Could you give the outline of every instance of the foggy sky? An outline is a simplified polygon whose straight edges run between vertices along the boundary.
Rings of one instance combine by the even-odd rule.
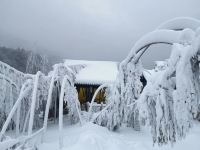
[[[200,19],[200,0],[117,0],[0,0],[0,45],[3,45],[11,47],[21,47],[54,55],[58,55],[63,58],[74,59],[105,60],[120,61],[124,59],[136,41],[143,35],[155,29],[162,22],[175,17],[184,16]],[[169,49],[164,48],[157,49],[148,51],[143,58],[143,62],[147,67],[151,66],[153,60],[162,60],[168,57],[169,53]]]

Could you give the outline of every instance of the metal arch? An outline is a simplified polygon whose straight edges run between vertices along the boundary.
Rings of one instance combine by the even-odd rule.
[[[91,101],[90,107],[88,113],[89,115],[88,120],[90,120],[92,116],[92,109],[94,101],[98,93],[101,89],[106,88],[112,85],[109,83],[105,83],[103,84],[97,88],[97,90],[95,92]]]
[[[160,44],[173,45],[173,43],[165,42],[153,42],[155,43],[151,43],[144,46],[139,49],[138,50],[135,57],[135,64],[138,63],[139,60],[142,56],[148,49],[149,47],[153,45]]]
[[[200,20],[194,19],[195,18],[185,17],[177,17],[179,18],[175,18],[167,21],[161,24],[157,27],[155,31],[163,30],[176,31],[181,31],[187,28],[194,30],[196,30],[199,26],[200,28]],[[147,43],[147,44],[143,46],[136,50],[135,51],[136,56],[133,56],[129,58],[129,60],[133,60],[135,57],[135,63],[139,63],[138,62],[141,57],[147,50],[151,45],[160,44],[165,44],[172,45],[173,43],[163,41],[159,41],[157,42]],[[186,22],[186,25],[182,23],[185,22]]]

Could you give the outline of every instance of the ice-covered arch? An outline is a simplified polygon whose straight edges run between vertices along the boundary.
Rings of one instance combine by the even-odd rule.
[[[144,36],[139,40],[136,42],[128,55],[121,63],[121,65],[124,65],[131,61],[132,61],[133,58],[136,63],[141,56],[149,47],[150,46],[156,44],[168,44],[173,45],[171,44],[179,42],[180,39],[179,39],[181,31],[185,29],[190,29],[194,31],[198,30],[198,29],[200,26],[200,20],[188,17],[179,17],[167,21],[158,26],[155,31],[149,33]]]
[[[141,39],[136,42],[128,55],[120,64],[121,67],[131,62],[137,63],[139,58],[140,58],[143,53],[149,48],[149,46],[156,44],[168,44],[172,45],[174,43],[179,42],[179,38],[181,33],[181,31],[175,31],[163,29],[159,30],[156,30],[147,34],[141,38]]]
[[[128,56],[120,63],[119,68],[119,72],[115,85],[112,90],[115,91],[113,96],[110,96],[113,102],[113,106],[110,105],[108,109],[112,109],[114,110],[108,111],[104,109],[103,112],[104,116],[107,114],[114,112],[117,119],[111,121],[101,117],[103,116],[99,115],[98,116],[94,122],[108,126],[109,129],[114,130],[120,126],[122,122],[126,122],[127,126],[131,126],[137,130],[139,130],[138,115],[138,110],[136,110],[136,106],[135,103],[136,101],[139,97],[141,93],[143,86],[140,80],[143,70],[139,60],[142,55],[149,47],[150,46],[154,44],[160,44],[160,43],[173,45],[171,44],[176,43],[180,43],[187,39],[182,39],[183,33],[182,31],[176,31],[163,29],[161,30],[156,30],[147,34],[135,43],[135,44]],[[184,34],[188,34],[190,35],[191,30],[186,30],[185,29]],[[118,108],[115,109],[115,107],[120,107]],[[118,105],[114,104],[117,103]],[[117,96],[115,95],[118,94]],[[113,98],[116,97],[118,98]]]
[[[120,99],[121,98],[126,103],[130,103],[132,102],[127,102],[129,98],[128,98],[130,94],[135,98],[131,100],[134,101],[139,97],[142,87],[140,83],[140,78],[142,75],[143,69],[139,60],[144,53],[146,51],[147,51],[150,46],[156,44],[167,44],[171,45],[174,43],[182,43],[185,41],[190,41],[192,37],[190,37],[192,30],[188,29],[187,28],[184,32],[182,31],[178,31],[163,29],[159,29],[161,30],[156,30],[147,34],[141,38],[141,39],[136,42],[131,51],[125,59],[121,62],[119,66],[119,70],[118,81],[121,93]],[[184,37],[186,38],[181,38]],[[135,92],[130,92],[133,91]]]
[[[172,19],[163,23],[154,31],[149,33],[144,36],[134,44],[134,45],[127,57],[120,63],[119,68],[119,78],[122,89],[122,98],[125,93],[123,93],[123,89],[125,89],[126,83],[126,78],[128,74],[128,71],[130,74],[130,67],[128,67],[128,64],[132,64],[136,67],[139,62],[139,60],[141,57],[148,49],[151,45],[160,44],[166,44],[171,45],[174,43],[178,43],[191,42],[192,39],[195,33],[193,32],[197,32],[197,34],[199,34],[200,26],[200,22],[199,20],[187,17],[180,17],[178,18]]]
[[[128,95],[131,93],[135,100],[139,97],[140,93],[142,87],[140,83],[140,78],[142,74],[143,71],[139,60],[140,60],[141,56],[146,52],[151,45],[160,44],[164,44],[173,45],[173,43],[191,43],[195,36],[198,36],[199,34],[200,21],[196,19],[185,17],[179,17],[181,18],[176,18],[165,22],[159,26],[156,30],[147,34],[137,41],[134,45],[127,57],[120,63],[119,68],[118,82],[120,85],[119,84],[121,94],[120,98],[127,103]],[[134,91],[135,92],[130,92],[130,91]],[[139,86],[140,88],[137,87]]]

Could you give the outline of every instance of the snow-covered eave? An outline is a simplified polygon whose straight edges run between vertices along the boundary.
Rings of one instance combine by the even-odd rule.
[[[113,81],[89,81],[83,80],[85,81],[75,81],[75,84],[80,85],[99,85],[97,86],[102,85],[106,83],[111,84],[115,82]]]

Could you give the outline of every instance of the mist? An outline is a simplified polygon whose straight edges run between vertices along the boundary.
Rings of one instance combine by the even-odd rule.
[[[185,16],[200,19],[200,0],[169,0],[165,1],[155,0],[134,0],[136,1],[128,0],[62,0],[0,0],[0,45],[11,47],[22,47],[30,50],[37,51],[57,57],[72,59],[100,60],[121,61],[126,57],[136,41],[145,34],[155,29],[158,25],[167,20],[176,17]],[[155,48],[151,48],[143,57],[143,64],[148,68],[152,68],[154,60],[163,60],[169,57],[170,49],[169,47],[157,47]]]

